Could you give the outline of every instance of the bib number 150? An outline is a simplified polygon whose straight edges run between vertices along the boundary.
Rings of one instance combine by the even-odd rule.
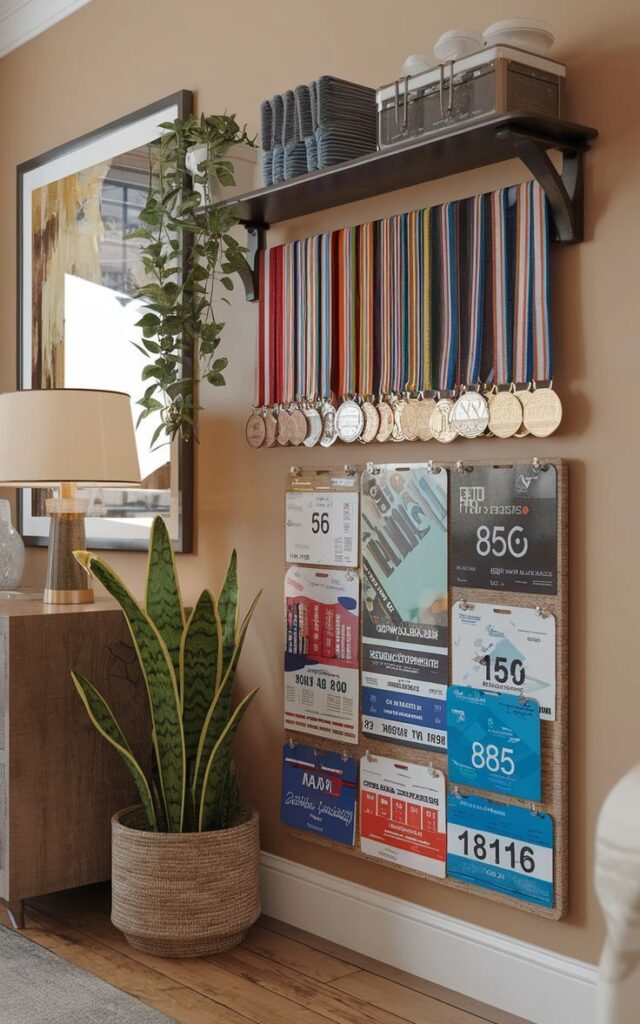
[[[492,526],[482,525],[477,528],[476,537],[476,552],[481,558],[491,555],[496,558],[501,558],[508,554],[515,558],[522,558],[528,550],[528,541],[524,533],[524,529],[517,525],[508,530],[503,526]]]

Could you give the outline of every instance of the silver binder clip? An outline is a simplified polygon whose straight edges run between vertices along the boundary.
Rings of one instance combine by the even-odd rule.
[[[432,778],[434,778],[438,777],[438,772],[435,768],[432,761],[430,761],[428,765],[428,769],[430,774]]]
[[[371,475],[378,475],[381,471],[381,467],[376,465],[372,462],[368,462],[366,465],[366,471]]]
[[[356,473],[356,469],[353,465],[345,464],[343,468],[346,475],[354,477]]]
[[[290,475],[295,478],[299,476],[301,472],[301,470],[299,466],[291,466],[290,471]]]
[[[365,752],[365,757],[368,763],[372,763],[374,759],[369,750],[367,749]]]
[[[433,474],[440,472],[441,467],[435,464],[434,460],[428,460],[425,465],[425,467],[428,473]]]
[[[349,757],[347,751],[343,749],[341,753],[341,760],[345,763],[348,761]]]
[[[292,751],[295,750],[295,744],[292,738],[290,736],[288,741],[290,750]]]
[[[545,459],[541,459],[537,457],[533,457],[532,462],[532,467],[535,472],[546,472],[549,467],[547,462]]]
[[[468,602],[466,599],[462,598],[459,602],[460,608],[464,611],[470,610],[474,607],[473,603]]]
[[[462,799],[462,795],[460,792],[458,785],[457,784],[452,787],[452,792],[454,796],[458,799]]]
[[[472,468],[471,466],[465,464],[462,460],[458,460],[454,467],[456,472],[471,472]]]
[[[536,606],[535,610],[537,615],[541,618],[544,619],[548,618],[550,613],[546,609],[541,606]]]

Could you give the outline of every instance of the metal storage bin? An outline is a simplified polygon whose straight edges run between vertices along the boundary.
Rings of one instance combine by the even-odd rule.
[[[450,62],[411,78],[405,78],[377,90],[378,134],[378,148],[393,145],[412,138],[445,132],[457,124],[478,122],[496,115],[515,113],[560,116],[562,89],[566,73],[564,65],[512,47],[498,46],[484,50],[455,62]]]

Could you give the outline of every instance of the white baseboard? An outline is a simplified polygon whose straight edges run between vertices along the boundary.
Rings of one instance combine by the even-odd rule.
[[[263,911],[268,915],[417,976],[538,1024],[561,1024],[566,1021],[594,1024],[597,967],[407,902],[268,853],[262,853]]]

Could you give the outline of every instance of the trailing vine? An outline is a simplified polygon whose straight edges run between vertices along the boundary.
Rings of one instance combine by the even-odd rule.
[[[198,387],[203,380],[216,387],[224,385],[228,359],[216,355],[225,323],[217,318],[213,300],[229,303],[227,297],[218,295],[219,286],[230,293],[234,286],[234,276],[246,269],[245,248],[229,233],[239,220],[231,208],[215,206],[210,184],[211,180],[223,186],[235,185],[233,162],[227,157],[230,147],[237,144],[256,145],[233,115],[203,115],[163,123],[164,134],[149,146],[151,176],[147,199],[139,217],[140,225],[128,236],[143,239],[142,259],[147,281],[137,292],[147,309],[136,325],[142,329],[142,342],[136,346],[148,360],[141,377],[148,384],[141,400],[139,421],[155,413],[162,419],[152,438],[152,447],[163,434],[170,440],[179,435],[189,440],[194,434]],[[198,173],[192,178],[186,167],[187,149],[197,143],[207,144],[207,158],[198,165]]]

